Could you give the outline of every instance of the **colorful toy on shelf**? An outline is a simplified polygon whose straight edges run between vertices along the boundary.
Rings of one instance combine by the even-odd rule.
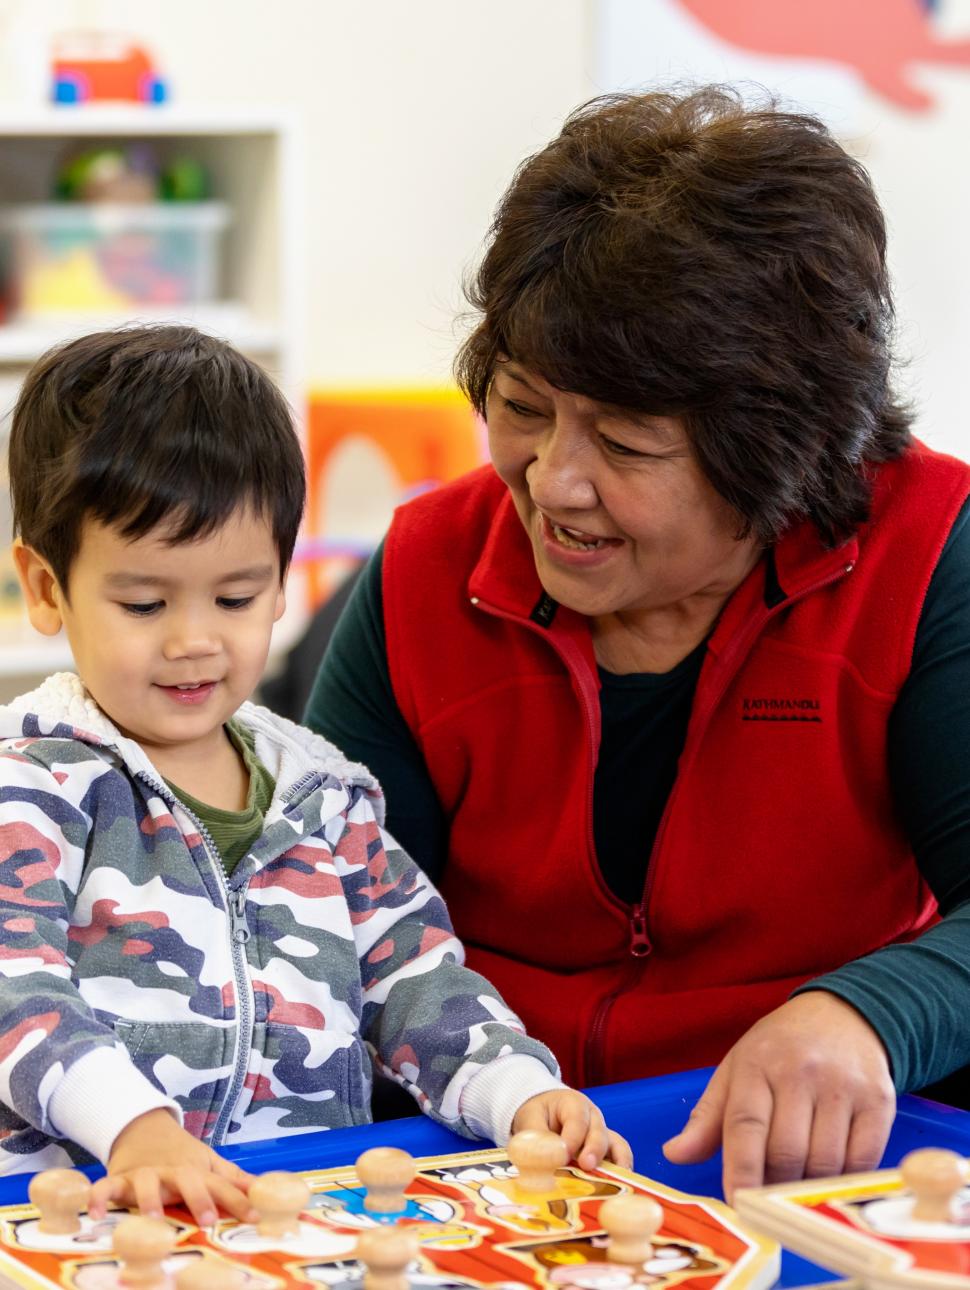
[[[160,199],[175,202],[198,202],[208,199],[211,190],[208,169],[191,155],[179,154],[162,161],[152,146],[143,141],[85,149],[68,156],[58,169],[54,185],[54,195],[58,200],[92,202],[148,202]]]
[[[88,312],[129,314],[142,306],[165,308],[211,301],[217,297],[218,238],[228,221],[228,209],[223,203],[200,200],[208,191],[208,173],[202,164],[184,155],[171,158],[163,166],[155,149],[144,140],[88,148],[66,157],[55,176],[55,203],[16,205],[0,210],[0,230],[9,244],[9,294],[15,309],[24,317]],[[162,192],[173,200],[158,201]]]
[[[156,199],[160,188],[159,165],[153,149],[144,143],[133,143],[124,145],[87,149],[68,158],[60,167],[55,180],[55,195],[59,200],[76,201],[150,202]]]
[[[146,51],[127,37],[114,33],[81,31],[55,36],[52,64],[52,100],[59,104],[78,104],[100,101],[120,101],[156,104],[165,102],[168,96],[166,83],[159,75]]]
[[[208,170],[202,163],[191,157],[182,155],[174,157],[165,164],[159,176],[159,194],[165,201],[204,201],[210,196],[210,186]]]
[[[229,209],[221,202],[62,203],[22,204],[0,209],[0,234],[9,242],[10,292],[17,315],[27,317],[102,312],[126,315],[144,305],[161,308],[206,303],[219,298],[218,241],[229,220]]]

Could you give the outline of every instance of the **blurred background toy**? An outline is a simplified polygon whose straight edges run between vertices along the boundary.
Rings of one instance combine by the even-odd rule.
[[[53,46],[51,98],[57,104],[78,104],[100,101],[120,101],[156,104],[165,102],[168,97],[166,82],[161,78],[144,48],[123,35],[97,31],[78,31],[55,36]]]
[[[206,201],[210,183],[206,168],[193,157],[181,154],[162,163],[155,148],[142,140],[86,149],[68,155],[56,173],[53,185],[54,202],[12,205],[0,211],[0,225],[8,264],[6,296],[19,316],[32,317],[89,312],[129,314],[133,307],[167,307],[202,303],[218,298],[219,236],[228,222],[228,208],[222,202]]]

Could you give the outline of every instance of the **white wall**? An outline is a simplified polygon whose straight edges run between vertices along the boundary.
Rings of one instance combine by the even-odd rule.
[[[920,430],[933,444],[970,457],[964,377],[970,355],[970,168],[967,164],[970,69],[926,64],[911,73],[936,102],[932,112],[918,114],[893,106],[842,67],[810,60],[756,58],[713,38],[674,0],[275,0],[41,0],[0,0],[0,106],[43,96],[47,35],[77,26],[115,28],[145,39],[172,83],[176,101],[188,106],[237,103],[289,106],[302,122],[306,164],[305,217],[310,236],[306,280],[307,374],[313,384],[420,384],[446,381],[455,344],[461,273],[474,261],[497,199],[521,157],[553,136],[567,110],[599,89],[674,77],[755,78],[826,114],[833,126],[869,166],[888,212],[906,380],[920,406]],[[946,0],[932,19],[942,38],[970,37],[970,0]]]
[[[359,0],[45,0],[0,0],[0,106],[44,91],[37,69],[49,32],[82,26],[125,31],[145,41],[172,82],[175,100],[187,106],[245,103],[290,107],[301,120],[307,173],[305,214],[310,244],[307,269],[307,374],[313,384],[441,383],[447,381],[455,344],[454,317],[461,306],[460,275],[477,253],[495,203],[520,158],[553,135],[566,111],[593,91],[587,78],[587,5],[585,0]]]

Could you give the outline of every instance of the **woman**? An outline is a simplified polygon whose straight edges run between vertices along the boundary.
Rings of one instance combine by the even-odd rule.
[[[874,1166],[885,1145],[897,1091],[920,1087],[970,1061],[970,863],[970,773],[963,752],[970,721],[970,468],[918,446],[890,382],[891,305],[882,214],[866,174],[813,118],[745,107],[731,92],[601,98],[572,115],[559,137],[521,167],[500,206],[472,296],[481,318],[458,358],[458,379],[487,421],[493,465],[401,508],[339,627],[312,698],[308,722],[370,765],[385,785],[391,829],[440,882],[470,957],[559,1056],[569,1079],[588,1084],[719,1062],[684,1132],[666,1146],[671,1160],[696,1161],[724,1144],[724,1188]]]

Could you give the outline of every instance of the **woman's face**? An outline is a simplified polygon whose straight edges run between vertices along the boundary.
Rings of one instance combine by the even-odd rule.
[[[696,597],[724,598],[741,582],[758,558],[759,546],[753,537],[738,541],[739,516],[705,479],[693,454],[683,423],[677,418],[628,413],[558,389],[513,360],[498,363],[486,412],[493,465],[512,493],[517,511],[532,542],[539,579],[555,601],[591,617],[668,608]]]

